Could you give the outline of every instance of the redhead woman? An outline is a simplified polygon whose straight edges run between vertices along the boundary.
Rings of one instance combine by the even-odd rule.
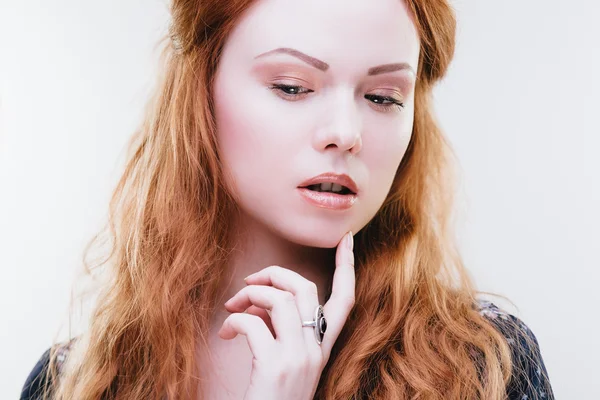
[[[166,40],[162,73],[140,128],[132,138],[128,163],[113,196],[109,223],[91,244],[110,243],[103,259],[88,269],[104,278],[86,333],[52,346],[41,358],[24,385],[22,399],[298,399],[549,399],[554,397],[535,336],[523,322],[480,297],[460,257],[451,226],[453,183],[451,149],[432,112],[432,90],[448,69],[455,47],[455,16],[447,0],[173,0],[172,29]]]

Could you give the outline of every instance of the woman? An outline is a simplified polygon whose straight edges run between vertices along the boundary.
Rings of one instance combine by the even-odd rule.
[[[528,399],[553,397],[535,336],[519,319],[478,298],[455,245],[450,223],[453,193],[450,149],[431,112],[431,90],[445,74],[454,52],[455,16],[445,0],[347,0],[290,2],[281,0],[174,0],[172,43],[165,49],[164,74],[142,125],[131,144],[131,157],[112,199],[108,230],[112,251],[95,267],[107,277],[86,333],[46,352],[28,379],[21,398],[36,398],[35,391],[57,399],[311,399],[418,399]]]

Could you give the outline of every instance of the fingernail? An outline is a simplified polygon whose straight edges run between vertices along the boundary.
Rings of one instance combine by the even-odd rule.
[[[254,276],[255,275],[257,274],[255,273],[248,275],[245,279],[244,277],[244,281],[245,281]]]
[[[353,234],[351,230],[348,234],[348,236],[346,239],[346,244],[349,250],[350,248],[351,252],[353,249],[353,245],[354,243],[353,238]]]

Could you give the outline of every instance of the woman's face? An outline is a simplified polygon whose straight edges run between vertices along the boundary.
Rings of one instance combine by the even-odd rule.
[[[283,238],[299,244],[317,247],[334,247],[349,229],[356,233],[372,219],[383,203],[410,140],[413,123],[415,75],[419,56],[419,36],[402,0],[302,0],[260,0],[246,11],[229,37],[222,53],[214,85],[214,95],[219,147],[230,185],[244,214]],[[345,174],[353,179],[359,189],[352,206],[342,210],[316,206],[305,199],[299,186],[308,179],[326,172]]]

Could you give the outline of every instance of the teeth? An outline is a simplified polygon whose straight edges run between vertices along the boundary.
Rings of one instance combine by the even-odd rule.
[[[328,192],[342,194],[351,194],[350,190],[343,186],[339,184],[335,184],[330,182],[326,182],[326,183],[317,184],[309,186],[307,187],[311,190],[322,192]]]
[[[328,182],[326,183],[321,183],[320,186],[320,190],[323,191],[331,191],[332,187],[332,183]]]
[[[331,190],[334,192],[341,192],[343,187],[342,185],[337,184],[333,184]]]

